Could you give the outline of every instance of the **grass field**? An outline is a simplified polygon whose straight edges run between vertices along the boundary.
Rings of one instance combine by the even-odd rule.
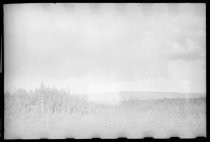
[[[25,139],[48,138],[90,138],[94,137],[105,138],[116,138],[120,137],[135,138],[153,137],[158,138],[164,138],[175,136],[185,138],[190,138],[200,136],[206,136],[206,98],[204,97],[187,99],[181,98],[160,99],[148,100],[136,100],[130,99],[122,100],[120,104],[116,105],[96,104],[98,103],[90,102],[85,98],[74,95],[69,95],[63,91],[49,88],[41,88],[34,91],[28,92],[22,89],[12,94],[5,94],[5,139],[12,139],[21,138]]]

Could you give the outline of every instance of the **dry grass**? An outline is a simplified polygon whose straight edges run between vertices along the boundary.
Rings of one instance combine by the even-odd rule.
[[[5,129],[6,127],[5,136],[7,138],[15,138],[19,137],[26,138],[35,138],[39,137],[39,134],[43,134],[43,137],[57,138],[62,137],[87,138],[92,136],[107,137],[117,137],[123,134],[127,137],[142,137],[150,135],[156,137],[178,136],[183,137],[206,136],[206,98],[182,99],[183,98],[167,99],[145,100],[122,100],[121,105],[112,106],[103,104],[97,104],[90,102],[85,98],[75,95],[69,95],[66,91],[49,88],[43,86],[36,90],[27,92],[23,89],[18,90],[13,94],[5,93]]]

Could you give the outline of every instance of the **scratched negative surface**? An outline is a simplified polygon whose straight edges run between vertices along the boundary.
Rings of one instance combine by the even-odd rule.
[[[161,138],[179,137],[184,138],[206,137],[206,25],[205,4],[198,3],[194,4],[151,4],[73,4],[47,4],[4,4],[4,36],[5,41],[4,54],[5,80],[4,139],[38,139],[42,138],[55,139],[73,138],[77,139],[90,138],[142,138],[146,137]]]

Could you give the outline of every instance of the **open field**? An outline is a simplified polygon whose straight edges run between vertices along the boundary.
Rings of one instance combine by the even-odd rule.
[[[120,137],[135,138],[141,138],[150,136],[157,138],[170,137],[174,136],[181,137],[189,137],[206,136],[206,98],[204,97],[187,99],[181,98],[160,99],[148,100],[135,100],[131,99],[121,100],[121,103],[117,105],[98,104],[93,102],[89,102],[86,98],[74,95],[68,95],[64,92],[45,88],[45,90],[39,90],[32,92],[28,92],[21,90],[15,94],[5,94],[5,139],[23,138],[27,138],[31,139],[36,138],[88,138],[96,137],[105,138],[116,138]]]

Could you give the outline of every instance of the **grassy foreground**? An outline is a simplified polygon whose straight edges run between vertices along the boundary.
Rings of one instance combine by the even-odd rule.
[[[89,102],[87,98],[75,95],[69,95],[66,91],[49,88],[43,86],[33,91],[27,91],[23,89],[20,89],[13,94],[5,93],[5,139],[27,138],[31,139],[42,138],[90,138],[94,137],[107,138],[116,138],[120,137],[137,138],[141,138],[149,136],[159,138],[176,136],[179,137],[189,137],[206,136],[206,98],[198,98],[186,99],[182,98],[166,99],[144,100],[122,100],[119,105],[114,105],[98,104],[91,102]]]

